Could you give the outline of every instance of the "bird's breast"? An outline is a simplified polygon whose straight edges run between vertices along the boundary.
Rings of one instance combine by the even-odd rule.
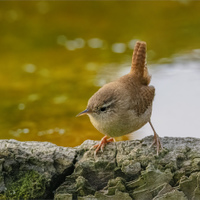
[[[138,116],[136,112],[133,110],[129,110],[125,113],[123,115],[121,114],[117,114],[117,113],[108,119],[105,117],[100,118],[96,118],[91,115],[89,115],[90,120],[93,125],[97,130],[105,135],[112,137],[117,137],[128,134],[135,131],[139,129],[149,121],[151,116],[152,108],[150,105],[145,112],[142,115]]]

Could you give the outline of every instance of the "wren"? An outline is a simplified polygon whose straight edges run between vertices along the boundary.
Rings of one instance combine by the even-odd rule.
[[[152,105],[155,94],[155,88],[149,85],[151,77],[148,73],[146,65],[146,43],[144,42],[138,41],[135,46],[133,52],[131,69],[129,73],[112,82],[106,84],[102,87],[90,98],[88,102],[87,109],[77,115],[77,116],[88,115],[92,124],[97,130],[105,135],[102,139],[100,143],[94,146],[95,150],[95,155],[101,148],[102,152],[104,147],[107,143],[114,141],[114,137],[125,135],[133,132],[139,129],[147,123],[149,123],[154,133],[154,140],[152,146],[154,143],[157,147],[157,155],[161,147],[161,143],[159,137],[156,132],[151,122]],[[112,138],[107,139],[108,136]]]

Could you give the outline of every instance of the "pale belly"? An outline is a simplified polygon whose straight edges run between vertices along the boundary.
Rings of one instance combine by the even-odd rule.
[[[121,117],[120,119],[120,117],[116,120],[107,120],[103,119],[100,121],[96,121],[92,116],[88,116],[90,117],[90,120],[93,125],[97,130],[105,135],[112,137],[116,137],[128,134],[133,132],[139,129],[143,126],[148,122],[149,122],[151,116],[152,108],[150,105],[149,107],[142,115],[138,116],[133,112],[131,112],[127,113],[127,116]]]

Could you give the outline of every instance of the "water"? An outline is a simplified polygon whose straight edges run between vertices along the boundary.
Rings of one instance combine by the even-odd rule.
[[[199,86],[200,36],[200,3],[187,1],[171,2],[90,2],[64,2],[33,1],[29,2],[9,1],[0,3],[0,54],[0,139],[7,139],[47,141],[64,146],[77,146],[87,139],[99,140],[103,135],[93,128],[87,116],[79,118],[75,117],[80,111],[84,110],[91,95],[102,85],[128,72],[130,68],[133,46],[137,40],[143,40],[147,42],[148,48],[148,64],[152,78],[152,84],[156,89],[156,95],[153,107],[152,122],[160,136],[188,136],[198,137],[199,107],[200,90]],[[151,128],[147,125],[133,134],[116,139],[118,140],[141,138],[152,133]]]

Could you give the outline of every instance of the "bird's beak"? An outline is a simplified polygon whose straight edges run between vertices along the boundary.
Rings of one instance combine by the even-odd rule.
[[[75,116],[77,117],[88,114],[89,112],[89,110],[87,109],[81,112],[77,115]]]

